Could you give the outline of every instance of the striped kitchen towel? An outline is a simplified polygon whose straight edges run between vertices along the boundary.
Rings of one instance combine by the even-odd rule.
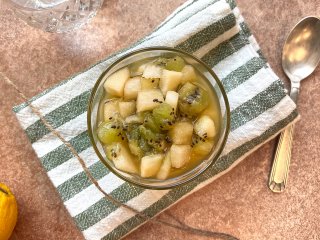
[[[278,133],[286,126],[296,120],[298,116],[295,105],[285,93],[282,82],[273,72],[263,57],[256,41],[245,22],[233,0],[193,0],[185,3],[166,19],[155,31],[132,46],[109,57],[86,70],[31,99],[32,104],[39,108],[44,116],[63,137],[69,141],[84,160],[90,171],[106,192],[121,201],[149,215],[154,216],[191,193],[208,184],[231,169],[249,154]],[[86,118],[87,103],[90,91],[98,78],[108,65],[124,54],[136,49],[149,46],[166,46],[175,47],[192,53],[210,65],[221,80],[227,92],[231,108],[231,131],[221,158],[203,174],[195,180],[183,186],[170,190],[146,190],[128,184],[111,173],[99,160],[90,144],[87,131]],[[35,151],[62,199],[67,209],[86,239],[90,240],[103,239],[118,239],[145,222],[126,209],[120,208],[105,200],[102,195],[88,179],[77,160],[63,143],[50,132],[25,103],[13,108],[18,119],[29,138]]]

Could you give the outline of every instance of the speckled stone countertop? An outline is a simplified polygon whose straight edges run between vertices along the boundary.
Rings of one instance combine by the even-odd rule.
[[[320,113],[320,68],[302,84],[299,106],[301,121],[297,124],[294,138],[292,162],[287,190],[282,194],[274,194],[267,188],[267,181],[272,161],[275,141],[267,143],[230,172],[204,188],[181,201],[167,211],[186,223],[196,227],[229,233],[242,239],[320,240]],[[148,33],[179,5],[184,0],[167,0],[159,1],[137,0],[133,1],[117,0],[106,0],[103,8],[89,25],[75,33],[62,35],[45,33],[28,26],[18,19],[9,11],[0,11],[0,70],[13,80],[29,98],[112,53],[132,43]],[[66,239],[83,239],[41,166],[27,138],[11,110],[12,106],[22,102],[13,90],[0,80],[0,182],[4,182],[11,187],[17,198],[19,206],[19,219],[11,240]],[[286,79],[281,69],[281,50],[286,35],[291,27],[301,18],[308,15],[320,14],[320,2],[316,0],[267,0],[238,0],[238,5],[270,64],[281,79]],[[154,240],[165,239],[204,239],[151,223],[147,223],[126,237],[126,239]],[[159,218],[166,217],[160,214]]]

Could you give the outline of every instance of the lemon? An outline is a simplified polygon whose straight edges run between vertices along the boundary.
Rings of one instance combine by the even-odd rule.
[[[8,187],[4,184],[0,183],[0,240],[8,240],[12,233],[17,221],[18,212],[17,203],[15,197]]]

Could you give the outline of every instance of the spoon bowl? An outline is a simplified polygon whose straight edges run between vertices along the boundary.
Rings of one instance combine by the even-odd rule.
[[[289,35],[286,40],[283,50],[282,59],[282,63],[283,69],[287,76],[293,81],[300,81],[310,75],[314,71],[320,60],[320,19],[316,17],[311,16],[303,19],[294,27]]]

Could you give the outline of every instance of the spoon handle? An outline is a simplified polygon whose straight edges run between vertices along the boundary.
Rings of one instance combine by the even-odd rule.
[[[279,141],[278,143],[276,152],[269,180],[269,188],[274,192],[278,193],[283,192],[286,186],[288,175],[291,156],[292,142],[293,140],[294,124],[289,125],[280,135]],[[296,104],[298,100],[299,90],[299,83],[297,84],[292,83],[290,96]]]
[[[294,124],[292,124],[283,131],[280,136],[272,168],[269,180],[269,188],[274,192],[281,192],[285,189],[287,181],[290,162],[291,156],[291,150],[293,135],[294,128]]]

